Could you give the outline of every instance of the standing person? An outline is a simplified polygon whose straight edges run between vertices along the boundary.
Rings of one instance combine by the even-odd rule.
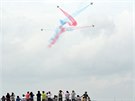
[[[2,96],[1,101],[5,101],[6,100],[5,96]]]
[[[25,95],[23,93],[21,101],[26,101]]]
[[[11,100],[11,101],[15,101],[15,95],[12,91],[11,98],[10,96]]]
[[[41,101],[41,94],[39,90],[36,96],[37,96],[37,101]]]
[[[18,96],[17,95],[16,101],[21,101],[20,97]]]
[[[58,99],[58,101],[63,101],[63,97],[62,90],[59,90]]]
[[[26,101],[29,101],[30,99],[30,95],[29,91],[28,91],[25,96],[26,97]]]
[[[53,101],[58,101],[57,95],[54,95]]]
[[[75,98],[75,96],[76,94],[74,90],[72,90],[71,97],[71,101],[75,101],[76,96]]]
[[[33,92],[30,92],[30,101],[34,101],[34,96]]]
[[[87,101],[89,96],[88,95],[86,90],[85,93],[83,95],[84,101]]]
[[[66,91],[65,96],[65,100],[67,101],[71,100],[69,98],[70,95],[68,91]]]
[[[77,94],[76,101],[81,101],[81,97],[78,95]]]
[[[10,94],[8,92],[6,96],[6,101],[10,101]]]
[[[47,97],[48,95],[48,101],[52,101],[52,95],[50,91],[49,90]]]
[[[45,91],[42,91],[41,97],[42,95],[42,101],[46,101],[46,97],[47,99]]]
[[[46,94],[46,101],[48,101],[48,91]]]

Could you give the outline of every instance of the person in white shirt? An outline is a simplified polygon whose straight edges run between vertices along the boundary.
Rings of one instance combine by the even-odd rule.
[[[52,95],[50,91],[49,91],[47,95],[48,97],[48,101],[52,101]]]
[[[22,101],[26,101],[25,95],[23,93],[21,100]]]
[[[75,96],[76,94],[74,90],[72,90],[71,97],[71,101],[75,101],[76,96],[75,98]]]
[[[69,98],[70,95],[68,91],[66,91],[65,96],[65,100],[67,101],[71,100]]]
[[[76,101],[81,101],[81,97],[78,95],[77,94]]]

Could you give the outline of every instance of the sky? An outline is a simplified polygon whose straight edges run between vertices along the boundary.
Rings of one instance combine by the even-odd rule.
[[[0,96],[4,95],[8,92],[15,92],[16,95],[20,95],[28,91],[32,91],[36,94],[38,90],[43,91],[43,90],[52,92],[52,94],[57,94],[61,88],[65,93],[66,90],[70,91],[75,90],[77,94],[82,95],[86,91],[87,91],[92,100],[101,101],[114,101],[114,99],[117,101],[135,101],[135,91],[134,82],[135,78],[134,59],[135,56],[134,51],[134,24],[134,6],[135,2],[131,0],[62,0],[1,0],[0,3],[1,22],[0,27],[1,28],[0,33],[1,40],[0,43],[0,60],[1,64],[0,73]],[[74,17],[79,25],[77,26],[82,26],[95,25],[95,28],[89,28],[71,31],[66,32],[62,34],[54,46],[50,48],[46,47],[50,44],[49,40],[54,36],[55,32],[55,28],[59,26],[59,20],[65,18],[64,14],[56,7],[59,6],[67,12],[71,14],[80,8],[90,3],[91,1],[94,4],[83,11],[79,15]],[[47,30],[41,31],[42,28]]]

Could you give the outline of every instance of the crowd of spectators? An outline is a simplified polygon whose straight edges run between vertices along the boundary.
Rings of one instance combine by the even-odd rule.
[[[73,89],[71,93],[69,93],[69,91],[64,92],[61,90],[60,89],[57,95],[52,95],[51,91],[46,92],[44,91],[40,92],[42,91],[38,91],[37,94],[32,93],[34,92],[29,92],[29,90],[26,94],[22,94],[21,98],[20,96],[15,96],[15,95],[12,91],[11,96],[8,92],[7,94],[2,96],[1,99],[1,101],[91,101],[91,100],[86,91],[85,92],[85,93],[81,95],[77,95],[75,91]]]

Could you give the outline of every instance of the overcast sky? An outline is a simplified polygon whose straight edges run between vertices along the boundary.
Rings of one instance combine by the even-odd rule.
[[[66,32],[61,35],[59,39],[56,43],[52,48],[48,48],[49,40],[53,37],[55,33],[55,29],[59,24],[59,20],[65,17],[61,11],[57,7],[58,4],[59,6],[70,14],[71,14],[78,9],[83,6],[87,5],[92,1],[87,0],[27,0],[1,0],[1,39],[0,43],[1,47],[1,81],[0,86],[1,95],[8,93],[15,92],[16,95],[20,95],[28,91],[32,91],[35,93],[39,90],[52,91],[53,94],[57,94],[60,89],[64,91],[69,90],[71,93],[71,90],[75,90],[77,94],[83,94],[86,90],[91,98],[91,99],[95,99],[98,101],[108,101],[115,98],[120,99],[124,99],[124,101],[132,101],[135,96],[133,83],[135,75],[133,75],[134,70],[133,67],[134,62],[133,45],[133,27],[134,29],[133,22],[134,17],[133,14],[133,0],[92,0],[94,4],[83,11],[77,16],[75,18],[78,23],[78,26],[85,26],[94,24],[96,26],[94,28],[90,28]],[[41,27],[42,28],[48,29],[44,31],[41,31]]]

